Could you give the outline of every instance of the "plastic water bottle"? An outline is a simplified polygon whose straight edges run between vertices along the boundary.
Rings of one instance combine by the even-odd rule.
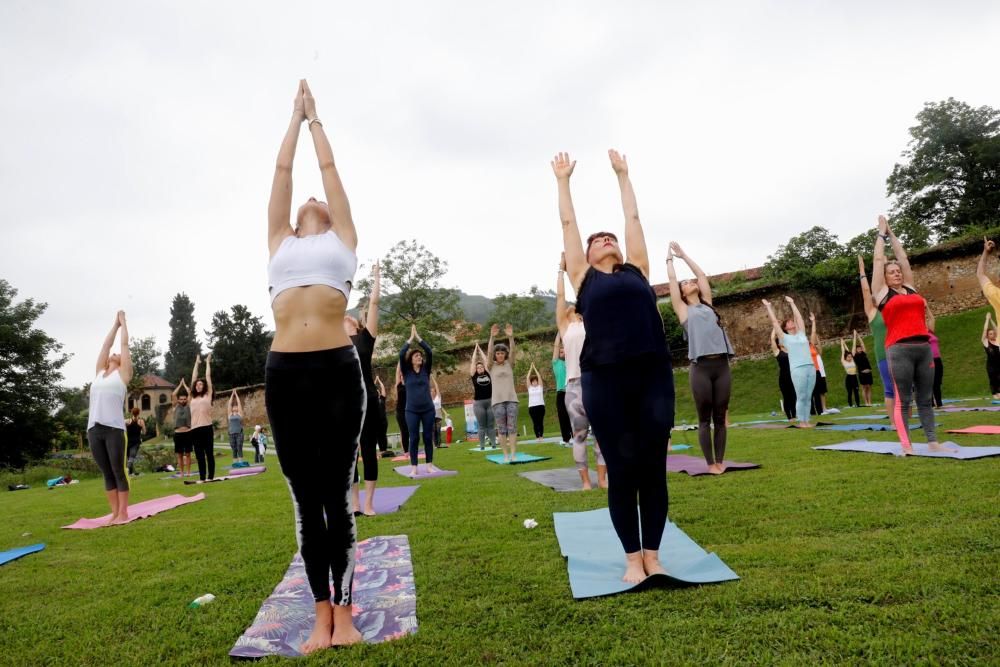
[[[214,595],[209,593],[201,596],[192,601],[189,605],[189,608],[198,608],[212,602],[216,599]]]

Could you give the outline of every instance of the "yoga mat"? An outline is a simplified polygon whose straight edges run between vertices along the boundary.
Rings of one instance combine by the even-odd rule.
[[[496,451],[500,451],[501,448],[497,447],[486,447],[484,448],[474,447],[469,449],[470,452],[481,452]]]
[[[747,428],[756,429],[778,429],[793,428],[795,426],[784,420],[780,423],[768,422],[762,422],[750,424]]]
[[[380,487],[376,488],[373,505],[376,513],[381,514],[392,513],[398,511],[402,505],[408,500],[420,486],[393,486],[391,487]],[[360,503],[363,508],[366,500],[366,492],[363,488],[360,492]]]
[[[204,500],[204,493],[200,493],[194,496],[188,497],[177,494],[145,501],[129,506],[129,520],[125,523],[130,523],[136,520],[146,518],[167,510],[175,508],[182,505]],[[68,529],[91,529],[105,527],[107,521],[111,518],[110,514],[94,519],[81,518],[76,523],[62,527]]]
[[[417,631],[416,594],[409,542],[406,535],[372,537],[357,544],[355,572],[353,584],[353,621],[367,643],[377,643],[399,638]],[[299,658],[301,645],[310,636],[315,616],[313,597],[306,577],[304,564],[299,554],[295,554],[282,580],[262,605],[251,625],[236,642],[228,655],[238,658],[259,658],[276,655]],[[335,660],[335,653],[329,653],[330,660]]]
[[[659,551],[662,564],[668,575],[652,575],[639,584],[630,584],[620,580],[624,573],[624,552],[613,528],[608,508],[582,512],[553,513],[555,530],[562,555],[567,558],[568,574],[573,597],[579,599],[658,587],[675,587],[740,579],[717,555],[705,551],[672,522],[667,522]]]
[[[1000,411],[1000,406],[979,406],[977,407],[950,407],[938,409],[942,412],[958,412],[981,411],[995,412]]]
[[[517,452],[513,460],[505,462],[502,454],[487,455],[486,459],[491,462],[502,465],[519,464],[529,463],[546,460],[548,460],[552,457],[542,456],[537,456],[526,454],[522,452]]]
[[[411,466],[394,467],[395,472],[410,479],[425,479],[458,475],[458,471],[443,470],[439,470],[436,472],[427,472],[426,468],[418,466],[418,474],[412,477],[409,473]]]
[[[245,468],[232,470],[229,475],[208,480],[184,480],[184,485],[190,485],[217,482],[247,477],[259,474],[266,471],[266,466],[257,466],[255,467]]]
[[[392,458],[389,460],[395,462],[404,461],[409,461],[410,459],[409,455],[410,454],[406,453]],[[418,454],[418,460],[426,459],[426,455],[422,452]]]
[[[556,491],[562,492],[583,491],[582,481],[576,468],[562,468],[560,469],[553,469],[523,472],[517,474],[531,481],[548,487]],[[590,473],[591,482],[594,488],[598,488],[596,471],[591,468]]]
[[[840,417],[835,418],[835,420],[840,421],[863,420],[881,420],[888,419],[888,415],[864,415],[866,416]]]
[[[44,549],[46,544],[40,543],[38,544],[16,548],[0,552],[0,566],[27,555],[38,552]]]
[[[178,472],[168,476],[160,478],[161,480],[180,479],[183,477],[198,477],[198,471],[193,471],[186,474],[182,474]]]
[[[686,455],[667,455],[666,468],[668,472],[685,472],[691,476],[695,476],[709,474],[708,465],[703,458]],[[726,467],[726,472],[759,468],[761,464],[739,462],[725,460],[723,462]]]
[[[560,444],[562,441],[561,437],[551,436],[553,437],[547,437],[532,439],[518,440],[517,445],[543,444]]]
[[[698,430],[698,425],[687,425],[675,426],[670,430],[675,431],[694,431]]]
[[[787,423],[789,420],[781,419],[773,419],[769,420],[761,420],[738,422],[732,424],[729,426],[747,426],[761,424]]]
[[[959,429],[948,430],[947,433],[966,434],[998,435],[1000,435],[1000,426],[992,425],[976,425],[970,427]]]
[[[686,444],[677,444],[671,445],[668,449],[668,451],[679,451],[691,449],[691,446]]]
[[[964,460],[996,456],[1000,456],[1000,447],[961,447],[952,442],[940,443],[951,448],[955,451],[937,452],[931,452],[926,443],[912,443],[914,455],[923,457],[938,458],[946,458]],[[812,447],[813,449],[823,450],[873,453],[878,454],[891,454],[897,456],[902,456],[902,445],[896,442],[879,442],[864,440],[856,440],[832,445]]]

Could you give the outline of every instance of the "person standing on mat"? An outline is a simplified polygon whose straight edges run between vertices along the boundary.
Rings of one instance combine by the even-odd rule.
[[[812,413],[818,415],[827,414],[826,397],[828,390],[826,379],[825,367],[821,353],[821,345],[816,330],[816,321],[814,313],[810,313],[811,330],[810,339],[810,353],[816,372],[816,379],[812,399]]]
[[[928,303],[926,310],[926,322],[929,333],[929,341],[931,349],[934,367],[934,373],[932,393],[933,401],[935,407],[940,408],[944,406],[942,395],[942,387],[944,368],[943,361],[941,358],[939,340],[935,333],[936,325],[936,319]]]
[[[133,369],[129,348],[129,335],[124,311],[118,311],[113,326],[103,342],[96,364],[96,376],[90,386],[87,432],[88,443],[94,460],[103,475],[105,492],[111,509],[111,515],[107,525],[123,523],[129,520],[128,508],[130,487],[126,466],[125,422],[123,412],[128,382],[132,379]],[[120,353],[111,353],[111,349],[120,329]]]
[[[997,327],[996,323],[992,322],[991,313],[987,312],[981,340],[983,346],[986,354],[986,367],[990,391],[993,399],[1000,399],[1000,346],[997,339]]]
[[[582,317],[576,310],[575,306],[566,304],[564,278],[566,268],[565,253],[563,253],[557,278],[556,299],[556,320],[565,352],[566,370],[566,406],[571,421],[573,456],[582,484],[583,490],[592,490],[592,485],[588,464],[587,446],[590,429],[590,424],[584,407],[581,380],[580,357],[586,336],[586,332]],[[599,488],[608,488],[607,466],[596,439],[594,449]]]
[[[505,328],[508,339],[509,346],[502,343],[494,344],[494,339],[499,333],[499,324],[492,325],[488,342],[487,357],[490,364],[487,369],[491,375],[493,385],[491,402],[500,443],[503,453],[505,463],[516,459],[518,399],[515,387],[513,371],[515,350],[514,345],[513,327],[508,323]]]
[[[234,462],[243,462],[243,441],[244,437],[243,422],[244,417],[241,403],[237,391],[232,390],[229,401],[228,432]]]
[[[388,445],[388,427],[386,403],[387,391],[380,377],[376,376],[374,378],[378,397],[379,415],[380,421],[378,437],[378,444],[380,456],[384,458],[391,455]]]
[[[871,363],[867,356],[866,350],[864,344],[863,339],[859,337],[857,331],[853,329],[853,340],[852,349],[854,350],[853,357],[856,367],[861,393],[865,407],[871,407],[871,390],[873,382],[873,376]]]
[[[474,414],[477,422],[477,432],[480,450],[485,449],[488,441],[490,448],[495,448],[497,440],[494,414],[492,408],[492,379],[486,368],[486,359],[485,355],[477,343],[472,355],[470,366],[470,377],[474,392],[473,403]]]
[[[414,323],[411,327],[411,336],[401,349],[399,356],[399,361],[406,387],[406,419],[410,438],[409,451],[411,466],[410,476],[416,476],[418,472],[419,441],[422,427],[427,472],[439,472],[433,464],[434,446],[433,434],[435,415],[435,410],[430,389],[432,373],[432,351],[429,345],[420,337]],[[411,345],[415,340],[420,348],[411,349]]]
[[[890,376],[888,362],[885,349],[885,337],[886,333],[885,324],[877,304],[872,296],[871,289],[866,275],[863,257],[858,255],[862,298],[867,318],[872,331],[874,352],[876,364],[883,387],[884,404],[889,415],[893,413],[895,397],[895,390]],[[896,261],[909,273],[910,268],[904,251],[903,254],[896,257]],[[860,347],[864,350],[863,339],[859,338]]]
[[[849,407],[861,407],[858,377],[858,368],[853,355],[847,347],[843,337],[840,341],[841,355],[840,360],[845,373],[845,388]]]
[[[672,307],[684,331],[688,346],[688,356],[691,363],[689,372],[690,384],[699,423],[698,430],[699,443],[710,473],[717,475],[725,472],[724,456],[727,442],[727,429],[726,416],[730,401],[732,381],[729,360],[734,355],[732,346],[722,325],[721,317],[712,305],[711,286],[705,273],[683,250],[676,242],[670,241],[666,263]],[[695,276],[694,280],[677,281],[674,265],[674,256],[681,258]]]
[[[401,365],[397,363],[395,377],[395,416],[400,436],[400,443],[404,454],[409,452],[409,430],[407,425],[405,413],[406,409],[406,388],[401,369]]]
[[[198,465],[199,479],[202,481],[214,479],[215,469],[214,442],[214,429],[211,411],[213,394],[211,376],[211,352],[205,359],[206,374],[204,379],[198,377],[201,360],[200,353],[196,358],[192,373],[191,384],[191,411],[192,427],[190,435]]]
[[[545,410],[544,387],[541,376],[533,362],[528,371],[525,382],[526,389],[528,396],[528,403],[529,415],[532,421],[534,437],[540,440],[544,435],[544,422]]]
[[[772,329],[769,336],[773,354],[779,367],[778,383],[781,399],[782,410],[789,421],[794,423],[796,415],[796,391],[792,380],[788,354],[786,350],[778,343],[777,333]]]
[[[561,444],[568,447],[572,438],[572,431],[568,412],[566,408],[566,398],[565,393],[566,375],[565,351],[562,344],[560,334],[557,332],[553,347],[552,368],[556,386],[556,407],[560,430]]]
[[[982,253],[977,265],[976,275],[982,290],[984,296],[992,307],[994,312],[993,317],[994,324],[1000,323],[1000,287],[994,281],[990,279],[986,272],[986,265],[988,258],[996,249],[996,245],[994,241],[984,237],[984,244]]]
[[[443,408],[443,400],[435,377],[431,376],[431,392],[435,415],[434,416],[434,448],[442,448],[441,437],[441,427],[445,414]]]
[[[355,644],[363,639],[352,620],[353,584],[357,528],[351,506],[351,490],[367,399],[358,352],[344,330],[343,321],[357,264],[357,234],[350,207],[331,148],[307,83],[301,80],[296,96],[292,117],[277,158],[268,211],[269,289],[276,328],[265,369],[265,403],[280,466],[288,484],[295,512],[296,537],[315,604],[315,622],[311,633],[299,650],[305,655],[333,645]],[[294,228],[291,224],[292,169],[300,128],[305,121],[312,139],[328,204],[311,197],[299,208]]]
[[[592,233],[584,247],[578,228],[570,192],[570,178],[576,165],[565,152],[557,155],[551,164],[557,180],[566,266],[577,297],[577,309],[583,316],[586,332],[580,363],[584,406],[609,467],[610,483],[608,493],[609,513],[616,532],[626,554],[624,581],[636,584],[649,575],[665,573],[658,552],[667,517],[668,498],[665,459],[674,416],[674,389],[670,358],[655,294],[649,282],[649,260],[626,158],[609,149],[609,159],[619,185],[625,221],[626,258],[622,256],[616,236],[609,232]]]
[[[932,399],[933,383],[933,357],[929,341],[930,332],[926,324],[926,300],[914,289],[912,271],[905,271],[900,263],[886,261],[885,242],[891,243],[896,258],[903,255],[902,244],[892,232],[885,217],[879,215],[879,229],[875,244],[872,289],[886,325],[886,349],[890,372],[896,396],[892,417],[905,456],[913,453],[908,431],[912,396],[915,389],[917,406],[924,434],[932,451],[943,451],[947,449],[938,444]]]
[[[135,462],[139,452],[141,443],[142,437],[146,430],[144,420],[139,417],[140,411],[139,407],[133,407],[131,411],[131,418],[125,423],[126,429],[128,447],[127,462],[129,475],[135,476]]]
[[[186,386],[186,381],[182,378],[172,393],[171,397],[174,415],[174,450],[177,457],[177,471],[181,477],[191,475],[191,456],[193,448],[190,436],[191,414],[189,402],[190,389]],[[182,388],[186,392],[182,395],[178,395]]]
[[[813,391],[816,380],[816,369],[810,354],[809,341],[806,337],[804,319],[791,296],[785,296],[785,300],[790,306],[793,316],[781,324],[776,317],[771,303],[764,298],[762,302],[771,321],[774,334],[788,353],[790,372],[796,395],[796,415],[799,428],[810,428],[814,426],[809,422]]]

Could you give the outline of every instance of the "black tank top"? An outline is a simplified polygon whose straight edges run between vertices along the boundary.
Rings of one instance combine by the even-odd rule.
[[[865,352],[856,352],[853,356],[856,367],[858,373],[866,372],[871,372],[872,369],[871,364]]]
[[[990,368],[995,368],[1000,369],[1000,346],[988,342],[988,344],[985,348],[987,359],[987,366]]]
[[[141,425],[135,420],[126,421],[127,444],[137,444],[140,442],[141,434]]]
[[[791,374],[788,354],[784,351],[780,351],[776,357],[779,368],[779,383],[791,383]]]
[[[492,382],[490,374],[487,371],[482,373],[476,373],[471,376],[471,381],[474,388],[474,400],[487,400],[492,398]]]

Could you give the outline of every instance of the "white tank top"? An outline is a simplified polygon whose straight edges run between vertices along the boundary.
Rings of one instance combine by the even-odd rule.
[[[357,257],[339,238],[332,230],[325,233],[300,237],[292,235],[284,239],[268,265],[269,290],[272,304],[278,295],[289,288],[313,285],[326,285],[342,292],[349,299],[353,278],[357,268]]]
[[[123,410],[127,389],[120,376],[118,368],[105,378],[103,371],[98,373],[91,385],[89,401],[88,429],[97,424],[120,429],[124,431],[125,425]]]
[[[586,337],[586,333],[583,322],[571,322],[567,327],[566,331],[562,338],[565,353],[566,373],[566,377],[567,381],[581,378],[580,359],[583,345]]]
[[[542,406],[544,403],[543,388],[540,386],[528,386],[528,403],[529,407]]]

